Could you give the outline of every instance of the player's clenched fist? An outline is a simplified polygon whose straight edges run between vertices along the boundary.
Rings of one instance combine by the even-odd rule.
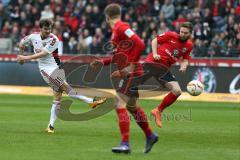
[[[111,75],[111,78],[122,78],[129,75],[129,73],[123,70],[116,70],[118,71],[114,71]]]
[[[20,55],[17,56],[17,61],[20,63],[18,64],[22,64],[20,65],[24,64],[27,59],[26,60],[26,56]]]
[[[160,55],[156,54],[157,55],[154,54],[153,56],[154,60],[160,60]]]

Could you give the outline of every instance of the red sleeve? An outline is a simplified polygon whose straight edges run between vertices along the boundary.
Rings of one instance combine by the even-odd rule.
[[[165,42],[169,40],[173,33],[171,32],[166,32],[157,36],[157,40],[158,44],[164,43]]]
[[[129,58],[129,62],[135,62],[139,61],[140,58],[142,53],[143,52],[145,48],[145,44],[144,43],[138,36],[135,36],[131,39],[133,43],[133,47],[130,53]]]
[[[191,58],[190,54],[193,48],[193,46],[192,41],[189,45],[189,46],[186,52],[183,56],[183,60],[184,59],[190,60]]]
[[[141,54],[144,50],[145,49],[145,45],[144,43],[138,35],[132,31],[130,27],[128,25],[124,25],[122,26],[118,29],[119,33],[122,33],[124,37],[132,43],[132,47],[128,54],[129,56],[128,62],[135,62],[139,61]]]

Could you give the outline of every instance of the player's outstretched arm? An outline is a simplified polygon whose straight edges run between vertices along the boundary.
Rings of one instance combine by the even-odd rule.
[[[49,53],[47,52],[43,50],[43,51],[40,52],[33,55],[28,55],[26,56],[22,55],[18,55],[17,58],[18,61],[28,61],[33,59],[37,59],[45,56]]]
[[[157,38],[154,38],[152,41],[152,48],[153,56],[154,60],[159,60],[160,59],[160,55],[157,54],[157,47],[158,43],[157,45],[158,41],[157,43]]]
[[[184,60],[180,63],[180,67],[179,71],[181,72],[185,72],[188,66],[189,62],[187,59],[182,59]]]

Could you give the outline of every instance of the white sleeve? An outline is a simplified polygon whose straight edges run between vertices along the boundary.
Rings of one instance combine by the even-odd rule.
[[[56,38],[52,38],[52,40],[45,46],[43,50],[50,54],[53,53],[57,48],[58,50],[59,40]]]
[[[24,38],[19,42],[25,46],[29,46],[32,42],[31,40],[32,34],[29,35],[24,37]]]

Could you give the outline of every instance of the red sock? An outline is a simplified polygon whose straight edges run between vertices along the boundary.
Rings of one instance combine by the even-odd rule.
[[[122,142],[127,142],[128,144],[129,140],[129,134],[130,122],[130,118],[127,112],[127,109],[125,108],[119,108],[121,109],[116,109],[116,110],[118,117],[119,126],[121,134],[122,140]]]
[[[132,114],[133,116],[138,125],[139,125],[144,132],[147,137],[149,137],[152,133],[152,131],[148,122],[147,117],[144,111],[139,107],[138,106],[134,112],[132,112]]]
[[[179,96],[174,95],[171,91],[167,96],[165,96],[161,103],[157,108],[158,108],[158,110],[162,112],[162,111],[173,103],[175,102],[178,97]]]

